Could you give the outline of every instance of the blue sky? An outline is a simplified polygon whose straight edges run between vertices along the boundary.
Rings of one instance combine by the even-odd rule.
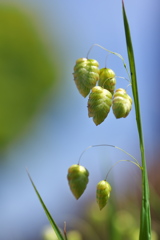
[[[47,224],[47,220],[29,181],[24,167],[27,167],[47,206],[57,221],[63,223],[67,218],[68,214],[78,208],[79,204],[84,204],[89,198],[89,192],[94,194],[95,184],[106,176],[108,167],[116,161],[127,157],[122,153],[116,150],[105,148],[96,148],[88,150],[83,157],[82,163],[90,172],[90,183],[83,197],[77,202],[70,193],[66,177],[68,166],[77,163],[81,153],[88,145],[106,143],[116,145],[126,150],[139,159],[138,138],[134,113],[134,108],[126,119],[116,120],[111,112],[104,123],[97,127],[87,115],[87,100],[80,96],[74,84],[72,73],[76,58],[85,57],[92,44],[97,43],[110,50],[120,53],[127,62],[127,57],[122,16],[121,1],[93,0],[78,1],[70,0],[66,1],[42,0],[24,0],[19,2],[40,18],[48,33],[51,41],[56,41],[60,53],[58,57],[61,65],[60,75],[62,79],[56,104],[51,101],[39,117],[35,119],[34,127],[26,136],[21,138],[12,146],[6,156],[8,164],[2,162],[0,170],[0,187],[1,191],[0,206],[1,215],[0,222],[0,239],[11,240],[23,240],[32,239],[32,231],[39,232],[43,224]],[[159,1],[137,0],[133,1],[125,1],[127,15],[129,20],[135,53],[143,125],[147,156],[149,167],[151,163],[150,158],[159,147],[158,125],[159,113],[157,109],[158,104],[159,70],[159,40],[160,36],[158,27],[159,17]],[[116,195],[120,185],[125,187],[126,180],[130,177],[134,179],[135,185],[139,182],[134,177],[140,176],[138,170],[128,164],[123,164],[116,167],[112,172],[109,181],[114,178]],[[122,61],[115,56],[109,55],[107,65],[115,71],[118,76],[127,77]],[[99,60],[100,67],[104,67],[106,52],[96,46],[90,53],[90,57]],[[126,87],[126,81],[118,79],[117,87]],[[128,92],[131,96],[131,91],[129,87]]]

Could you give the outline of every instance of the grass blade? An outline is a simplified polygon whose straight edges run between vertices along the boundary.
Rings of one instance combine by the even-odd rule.
[[[59,240],[64,240],[64,238],[61,233],[58,227],[52,217],[44,203],[35,185],[34,184],[32,179],[29,173],[28,174],[28,170],[27,173],[34,189],[36,193],[43,208],[50,223],[58,239]]]
[[[135,62],[134,58],[134,54],[131,37],[130,30],[126,14],[123,0],[122,1],[122,6],[123,16],[126,41],[130,70],[131,79],[133,98],[134,98],[135,110],[136,118],[140,144],[141,157],[143,170],[142,171],[142,201],[141,212],[140,229],[139,240],[150,240],[151,238],[151,226],[150,209],[149,194],[148,177],[146,164],[145,155],[144,145],[142,129],[139,99],[138,94],[138,90],[136,72]]]

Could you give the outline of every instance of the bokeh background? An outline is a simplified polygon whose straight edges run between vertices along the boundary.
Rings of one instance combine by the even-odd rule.
[[[118,226],[123,221],[130,222],[127,231],[138,228],[139,219],[141,182],[139,169],[128,163],[120,163],[111,172],[108,179],[112,184],[113,189],[110,202],[105,210],[99,213],[96,206],[94,205],[96,184],[105,177],[109,168],[117,161],[129,158],[116,149],[102,147],[89,149],[83,156],[81,163],[90,171],[90,182],[84,195],[76,202],[69,189],[66,177],[68,166],[77,163],[81,152],[87,147],[94,144],[111,144],[121,147],[140,160],[139,144],[134,112],[134,108],[126,119],[116,120],[111,111],[104,123],[97,127],[87,115],[87,100],[80,96],[73,80],[73,68],[77,58],[85,57],[92,44],[97,43],[110,50],[121,54],[127,62],[127,56],[122,16],[121,1],[97,0],[68,1],[40,0],[0,1],[0,240],[42,240],[44,226],[48,225],[48,221],[27,176],[26,169],[28,169],[43,199],[56,222],[62,228],[65,220],[69,229],[79,229],[84,234],[82,239],[106,239],[105,226],[113,230],[108,238],[118,240],[122,229]],[[160,58],[159,1],[137,0],[133,1],[124,1],[130,25],[135,53],[140,100],[148,169],[151,188],[151,204],[153,223],[153,229],[156,233],[155,239],[159,239],[160,213],[160,205],[159,148],[159,119],[160,115],[159,106],[159,82],[160,70],[159,66]],[[107,66],[115,71],[117,76],[127,77],[124,67],[120,59],[113,55],[108,55]],[[95,46],[89,56],[99,61],[100,67],[104,67],[107,52]],[[127,87],[127,82],[119,77],[117,87]],[[132,239],[125,236],[121,239]],[[128,92],[131,96],[131,91],[129,87]],[[93,236],[92,230],[97,232]],[[119,235],[112,235],[117,231]],[[106,215],[111,217],[106,219]]]

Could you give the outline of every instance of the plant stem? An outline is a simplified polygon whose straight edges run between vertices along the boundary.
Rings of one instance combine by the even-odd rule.
[[[149,191],[148,176],[145,155],[144,144],[142,128],[141,119],[138,91],[135,63],[134,58],[134,54],[133,50],[132,43],[129,26],[124,6],[124,4],[123,0],[122,0],[122,4],[123,16],[126,39],[126,40],[128,55],[130,67],[131,79],[132,87],[133,99],[134,97],[135,110],[137,126],[139,137],[140,148],[141,154],[142,168],[143,166],[142,175],[142,201],[141,212],[140,229],[139,240],[150,240],[151,238],[151,223],[150,212]]]

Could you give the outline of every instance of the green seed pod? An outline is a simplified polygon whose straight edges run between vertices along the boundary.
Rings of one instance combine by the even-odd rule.
[[[73,76],[74,74],[74,80],[77,87],[77,88],[82,96],[85,97],[89,94],[90,90],[94,87],[99,79],[99,64],[96,60],[92,59],[83,58],[79,58],[76,62],[75,66],[74,67],[74,71]]]
[[[97,125],[101,124],[103,122],[107,116],[110,110],[111,104],[112,106],[112,94],[107,90],[99,86],[94,86],[96,87],[92,88],[92,91],[89,96],[88,103],[88,116],[93,118],[94,123]]]
[[[112,189],[110,185],[106,180],[104,180],[100,181],[97,185],[96,198],[96,199],[100,209],[101,210],[105,207],[110,196],[111,189]]]
[[[101,70],[100,68],[99,77],[98,85],[108,90],[109,91],[113,94],[115,89],[116,81],[115,74],[113,70],[108,68],[102,68]]]
[[[73,165],[68,169],[68,173],[67,177],[71,192],[72,192],[76,199],[78,199],[83,193],[86,188],[87,185],[89,180],[88,178],[89,174],[88,170],[82,166],[78,165]]]
[[[118,89],[117,89],[113,97],[112,105],[112,109],[114,114],[116,118],[120,118],[124,117],[123,118],[127,117],[130,111],[131,111],[132,105],[132,101],[131,97],[127,94],[125,90],[121,88],[120,88]]]

